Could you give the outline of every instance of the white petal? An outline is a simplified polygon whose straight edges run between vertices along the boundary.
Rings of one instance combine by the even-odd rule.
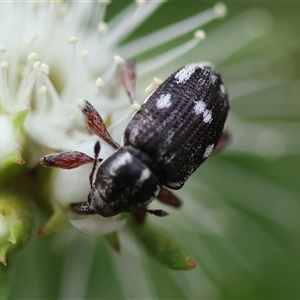
[[[83,232],[89,235],[97,236],[106,235],[113,232],[117,231],[121,229],[125,226],[126,220],[118,220],[114,218],[105,218],[98,215],[93,215],[86,218],[78,220],[70,220],[70,222],[74,227]]]

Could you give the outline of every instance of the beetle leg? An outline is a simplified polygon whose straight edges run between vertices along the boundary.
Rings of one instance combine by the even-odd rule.
[[[163,203],[177,208],[181,206],[182,204],[181,200],[172,193],[172,192],[165,188],[161,188],[161,189],[157,197],[158,200]]]
[[[149,213],[159,217],[163,217],[168,215],[170,214],[165,211],[161,210],[149,210],[145,208],[143,209],[141,209],[131,212],[131,215],[134,221],[137,225],[143,225],[146,219],[147,213]]]
[[[231,136],[229,132],[226,130],[224,130],[220,138],[220,139],[212,153],[214,155],[216,155],[223,151],[228,145],[231,140]]]
[[[137,210],[139,211],[135,211],[131,212],[131,215],[136,225],[143,225],[146,219],[147,214],[145,213],[147,212],[143,211]]]
[[[88,202],[81,202],[79,203],[72,203],[71,206],[73,210],[77,213],[82,215],[86,215],[97,214],[97,211],[91,208]]]
[[[84,100],[83,101],[79,103],[79,107],[81,110],[84,116],[85,121],[88,128],[95,134],[112,146],[113,148],[117,149],[121,146],[118,143],[113,140],[108,132],[104,122],[102,118],[95,108],[88,102],[88,101]]]

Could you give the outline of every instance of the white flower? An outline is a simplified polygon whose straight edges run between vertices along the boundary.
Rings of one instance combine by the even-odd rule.
[[[58,151],[79,149],[93,157],[93,145],[97,139],[86,130],[79,112],[77,105],[79,99],[87,99],[97,108],[104,120],[111,117],[113,125],[110,131],[115,140],[120,140],[126,122],[138,104],[130,105],[127,96],[116,80],[116,75],[125,58],[137,56],[196,29],[217,18],[223,17],[226,13],[226,6],[218,3],[211,9],[199,13],[192,17],[138,39],[124,44],[119,44],[161,5],[161,1],[153,2],[135,1],[106,24],[105,13],[109,1],[104,1],[96,4],[92,2],[78,3],[61,3],[49,2],[23,3],[17,2],[1,3],[0,17],[1,35],[0,43],[1,85],[0,103],[1,107],[0,122],[5,129],[1,134],[1,149],[0,160],[17,150],[21,151],[25,142],[17,134],[13,127],[12,116],[23,110],[29,110],[24,126],[26,133],[36,144],[46,148]],[[59,170],[53,182],[52,200],[65,210],[70,203],[85,201],[89,189],[89,174],[91,166],[87,165],[71,171]],[[170,62],[181,57],[196,46],[205,36],[204,30],[197,30],[192,38],[185,43],[160,55],[137,64],[138,84],[144,83],[144,88],[150,93],[162,80],[156,79],[147,88],[150,73],[154,73]],[[108,233],[107,229],[102,231],[103,226],[90,226],[99,230],[87,230],[86,222],[81,229],[81,220],[73,220],[75,216],[68,216],[75,227],[96,235]],[[262,33],[260,31],[243,36],[234,47],[234,51]],[[114,150],[102,143],[100,157],[105,158]],[[221,57],[217,57],[213,60],[219,62],[232,54],[232,48],[222,50]],[[31,164],[35,164],[39,149],[31,149],[31,155],[28,159]],[[120,229],[125,222],[116,220],[110,231]],[[93,222],[103,222],[107,220],[99,216],[87,217]],[[141,102],[145,96],[138,88],[138,98]],[[238,25],[241,20],[237,20],[229,28]]]
[[[187,42],[160,55],[138,62],[137,68],[138,80],[137,98],[140,103],[146,96],[143,91],[152,92],[162,81],[157,78],[150,82],[155,75],[165,79],[171,72],[183,65],[201,60],[209,60],[219,65],[270,27],[270,18],[259,10],[251,11],[222,24],[218,29],[207,35],[207,42],[195,47],[206,35],[199,27],[227,13],[224,4],[217,4],[210,9],[158,31],[129,42],[122,43],[149,16],[161,5],[160,1],[137,1],[128,6],[109,22],[105,23],[105,13],[108,1],[96,2],[43,2],[25,3],[17,2],[0,3],[0,61],[1,65],[0,86],[0,163],[13,153],[31,153],[26,159],[32,166],[37,163],[42,147],[56,151],[79,150],[93,157],[93,146],[97,138],[86,130],[77,105],[79,99],[88,99],[97,109],[108,124],[113,123],[109,131],[118,142],[125,126],[134,109],[139,109],[138,103],[130,104],[124,91],[113,81],[124,59],[136,57],[173,40],[179,36],[196,31]],[[242,253],[226,236],[238,227],[239,211],[224,201],[222,191],[240,202],[233,204],[277,222],[276,207],[269,201],[254,201],[251,197],[252,187],[261,182],[255,178],[241,173],[239,168],[221,160],[218,166],[214,163],[202,166],[203,182],[191,177],[182,193],[185,204],[184,209],[177,213],[172,211],[172,215],[164,224],[154,217],[151,221],[173,232],[193,250],[197,260],[202,262],[210,274],[206,275],[205,268],[198,268],[193,278],[176,276],[168,280],[177,282],[180,290],[191,298],[199,297],[199,283],[201,279],[201,295],[216,296],[215,282],[222,282],[222,266],[212,254],[208,245],[198,238],[199,234],[208,237],[231,253],[240,264],[253,271]],[[51,180],[42,184],[51,186],[51,197],[55,208],[59,208],[75,228],[92,235],[101,235],[120,230],[124,225],[124,220],[94,216],[81,218],[71,213],[68,209],[70,203],[85,201],[89,190],[89,175],[92,165],[88,164],[73,170],[58,170]],[[243,121],[232,111],[228,124],[233,132],[233,143],[228,152],[265,153],[278,156],[288,147],[285,133],[293,130],[286,130],[280,133],[264,124]],[[141,265],[140,255],[130,236],[122,231],[125,236],[123,243],[128,260],[114,257],[114,262],[125,296],[132,299],[134,290],[138,289],[144,297],[155,298],[144,275],[145,271]],[[256,91],[276,86],[280,81],[273,79],[267,81],[248,78],[268,61],[264,57],[221,67],[222,73],[229,84],[230,97],[236,99]],[[61,298],[84,298],[83,286],[88,280],[89,268],[95,265],[90,256],[74,251],[70,242],[70,251],[73,259],[67,259],[61,290],[69,296]],[[272,199],[281,192],[283,199],[293,205],[294,211],[298,208],[294,198],[265,180],[259,188],[260,192],[266,186],[275,191]],[[15,129],[14,121],[19,112],[28,111],[24,125],[26,136]],[[237,188],[236,182],[242,177],[252,183],[246,192]],[[113,149],[102,141],[100,155],[103,159],[110,155]],[[127,274],[129,267],[140,273],[131,283]],[[203,198],[211,200],[210,205],[194,198],[200,191]],[[216,174],[221,174],[222,182],[215,191]],[[294,218],[281,218],[282,224],[288,219],[292,227]],[[0,236],[6,236],[5,228],[0,225]],[[261,229],[257,228],[263,238],[269,235]],[[251,112],[252,101],[243,112]],[[166,65],[176,59],[172,68]],[[81,263],[75,265],[74,257]],[[256,112],[261,103],[256,103]],[[265,110],[269,109],[271,105],[266,105]],[[80,280],[75,276],[80,273]]]
[[[120,43],[163,3],[159,1],[137,1],[131,4],[108,23],[105,23],[105,12],[109,1],[76,3],[37,2],[31,3],[15,2],[1,3],[0,16],[1,35],[0,39],[1,87],[0,102],[0,122],[5,130],[1,134],[1,149],[0,160],[17,150],[22,151],[22,147],[26,147],[26,142],[15,134],[10,118],[22,110],[29,110],[24,126],[27,135],[39,146],[58,151],[81,149],[87,153],[91,151],[97,138],[89,133],[85,128],[77,106],[78,99],[87,99],[98,109],[104,120],[111,117],[114,124],[111,133],[119,141],[126,122],[132,113],[126,94],[115,80],[116,75],[125,58],[137,56],[142,53],[172,40],[226,14],[226,7],[222,4],[217,4],[211,9],[199,13],[193,17],[137,40],[120,45]],[[71,203],[85,201],[89,188],[88,179],[89,165],[71,171],[59,170],[54,180],[52,198],[59,207],[65,208]],[[188,42],[162,55],[138,64],[139,83],[150,73],[188,52],[206,37],[202,30],[198,30]],[[78,228],[97,235],[106,234],[123,226],[123,221],[112,222],[97,216],[87,218],[94,222],[110,222],[113,226],[102,231],[103,226],[90,226],[98,230],[88,230],[86,224],[79,220],[73,220],[72,224]],[[40,149],[36,148],[30,150],[29,164],[34,165]],[[106,149],[106,154],[102,145],[101,157],[106,158],[113,149]],[[138,99],[144,99],[144,95],[138,90]],[[132,108],[137,109],[139,104],[135,103]],[[114,123],[118,120],[119,126]]]

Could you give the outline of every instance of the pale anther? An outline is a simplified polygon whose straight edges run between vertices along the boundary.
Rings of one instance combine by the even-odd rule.
[[[120,57],[122,56],[116,55],[115,54],[114,59],[115,63],[118,65],[123,65],[125,61],[124,58]]]
[[[141,105],[138,103],[136,102],[131,105],[131,109],[133,109],[135,111],[139,111],[141,109]]]
[[[77,37],[73,36],[68,38],[68,43],[72,44],[76,44],[78,40]]]
[[[140,6],[146,3],[146,1],[144,0],[136,0],[136,4],[139,6]]]
[[[108,31],[108,27],[106,23],[104,22],[99,22],[97,29],[100,33],[106,33]]]
[[[195,30],[194,37],[194,38],[201,41],[205,39],[206,37],[205,31],[201,30],[197,30],[196,32]]]
[[[44,85],[40,88],[39,93],[42,95],[46,95],[47,91],[47,87]]]
[[[87,50],[83,50],[81,55],[83,59],[84,58],[87,58],[89,54],[89,51]]]
[[[37,61],[39,58],[39,54],[35,52],[32,52],[32,53],[28,55],[28,60],[33,61]]]
[[[6,49],[4,45],[0,44],[0,53],[5,53],[6,51]]]
[[[147,94],[151,94],[155,89],[156,91],[157,86],[152,83],[146,87],[145,92]]]
[[[82,99],[81,98],[78,102],[78,107],[81,111],[82,110],[86,109],[86,101]]]
[[[155,77],[149,86],[146,87],[145,92],[147,94],[151,94],[156,88],[162,84],[163,80]]]
[[[5,70],[7,70],[9,66],[9,63],[7,61],[3,61],[1,65],[1,68]]]
[[[222,18],[226,16],[227,12],[227,6],[223,3],[219,2],[221,3],[216,3],[214,7],[214,11],[215,15],[219,18]]]
[[[96,86],[99,90],[102,89],[103,85],[104,87],[104,82],[102,78],[99,77],[96,81]]]
[[[155,77],[153,80],[153,85],[158,86],[160,86],[163,82],[163,80],[159,78]]]
[[[38,71],[39,70],[41,66],[41,62],[40,61],[36,61],[33,65],[33,71]]]
[[[155,88],[153,84],[152,83],[148,85],[145,89],[145,93],[148,94],[152,93],[153,92]]]
[[[42,62],[41,67],[42,69],[45,74],[48,75],[49,73],[49,66],[47,64],[43,63]]]
[[[111,0],[98,0],[99,3],[110,4],[111,2]]]

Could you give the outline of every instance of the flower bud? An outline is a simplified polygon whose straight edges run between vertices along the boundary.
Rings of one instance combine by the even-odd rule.
[[[132,231],[135,235],[141,242],[152,256],[160,262],[170,269],[177,270],[190,270],[195,269],[196,265],[194,261],[185,249],[179,244],[175,241],[167,234],[160,229],[156,227],[150,222],[146,222],[138,227],[136,223],[131,221],[130,223]]]

